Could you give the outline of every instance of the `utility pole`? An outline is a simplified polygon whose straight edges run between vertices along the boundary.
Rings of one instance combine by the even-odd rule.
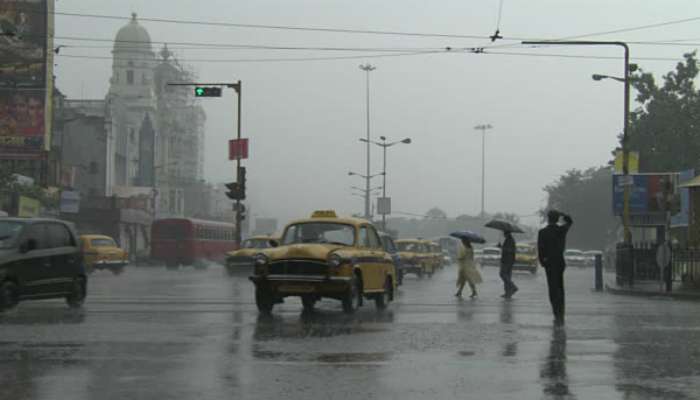
[[[366,141],[367,139],[366,148],[366,181],[365,186],[366,190],[365,203],[365,219],[370,220],[370,198],[369,194],[370,190],[370,121],[370,72],[377,68],[368,63],[359,66],[360,69],[366,72]]]
[[[481,212],[480,214],[482,217],[485,216],[485,136],[486,130],[494,128],[489,124],[482,124],[474,127],[475,130],[481,130],[482,134],[482,168],[481,191]]]

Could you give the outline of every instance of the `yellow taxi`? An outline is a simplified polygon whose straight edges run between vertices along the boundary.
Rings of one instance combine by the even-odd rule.
[[[240,249],[229,252],[226,255],[225,269],[230,276],[236,275],[238,273],[244,273],[248,274],[253,271],[254,263],[254,256],[258,254],[261,249],[271,248],[273,243],[279,239],[271,236],[264,236],[254,236],[244,240],[241,244]]]
[[[430,251],[430,241],[419,239],[403,239],[394,241],[398,248],[402,264],[402,270],[404,274],[409,273],[415,273],[419,278],[423,278],[426,273],[430,278],[434,272],[435,261]]]
[[[353,313],[362,305],[364,299],[374,300],[378,309],[383,309],[393,300],[397,281],[395,268],[390,255],[384,251],[380,238],[374,226],[366,220],[354,218],[341,218],[332,210],[314,212],[310,218],[290,222],[285,228],[277,246],[273,248],[260,250],[254,258],[254,274],[249,278],[255,285],[256,304],[261,313],[269,314],[275,304],[283,302],[284,298],[292,296],[300,297],[305,311],[311,311],[317,301],[324,297],[340,300],[345,313]]]
[[[442,247],[438,243],[434,242],[430,242],[429,246],[432,260],[433,264],[435,270],[444,268]]]
[[[513,266],[513,270],[526,271],[535,274],[537,273],[538,261],[537,253],[535,246],[530,244],[524,243],[518,243],[516,246],[516,251],[515,262]]]
[[[121,249],[110,236],[90,234],[90,235],[80,235],[80,244],[83,255],[84,265],[87,273],[91,273],[97,270],[108,270],[117,275],[123,272],[124,268],[128,265],[128,254],[125,250]]]

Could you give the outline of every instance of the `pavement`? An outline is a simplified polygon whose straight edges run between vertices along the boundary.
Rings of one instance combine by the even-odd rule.
[[[450,266],[430,279],[406,278],[396,301],[381,313],[368,303],[355,315],[343,315],[338,301],[322,301],[313,314],[301,314],[301,303],[295,299],[275,308],[272,318],[259,317],[253,301],[253,286],[244,276],[228,278],[221,267],[213,266],[203,272],[190,269],[167,271],[163,268],[130,268],[121,276],[98,272],[90,276],[88,301],[82,310],[70,310],[59,300],[27,302],[0,317],[0,399],[422,399],[700,399],[700,315],[694,302],[594,293],[592,270],[567,269],[565,280],[567,288],[567,327],[553,328],[544,275],[514,274],[520,290],[511,301],[500,298],[502,287],[495,267],[485,269],[479,297],[473,300],[453,298],[456,269]]]
[[[693,301],[700,301],[700,289],[685,286],[678,282],[674,282],[671,292],[666,291],[665,283],[650,281],[636,281],[632,287],[626,286],[621,286],[617,285],[615,273],[613,272],[604,273],[605,290],[611,294],[648,297],[654,297]]]

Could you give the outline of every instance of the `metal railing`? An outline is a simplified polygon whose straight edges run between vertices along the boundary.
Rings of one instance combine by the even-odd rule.
[[[638,282],[665,282],[668,292],[672,289],[674,282],[681,283],[685,286],[700,288],[700,248],[672,248],[671,253],[670,270],[659,268],[656,257],[659,244],[651,242],[636,243],[631,247],[626,247],[624,243],[617,244],[615,263],[617,285],[631,287]]]

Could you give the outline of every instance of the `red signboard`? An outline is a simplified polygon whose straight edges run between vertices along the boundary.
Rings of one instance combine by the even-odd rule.
[[[235,139],[229,141],[229,160],[248,159],[248,138],[243,138],[241,139]]]

